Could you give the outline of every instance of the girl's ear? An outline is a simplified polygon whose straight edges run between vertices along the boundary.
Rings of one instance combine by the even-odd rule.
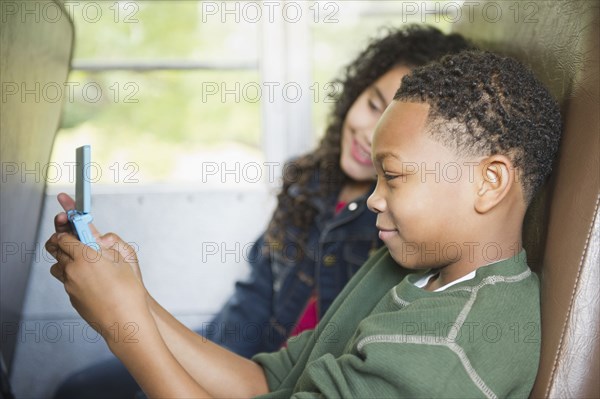
[[[475,200],[475,208],[478,213],[487,213],[502,201],[509,192],[515,182],[516,176],[515,170],[510,159],[503,155],[493,155],[481,161],[478,168],[480,173],[476,175],[477,192],[477,196]]]

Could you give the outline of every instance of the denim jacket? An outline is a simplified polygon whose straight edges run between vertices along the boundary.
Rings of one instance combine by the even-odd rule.
[[[375,223],[376,216],[365,206],[369,193],[348,203],[343,210],[334,215],[333,205],[328,206],[321,198],[312,200],[319,212],[311,228],[303,250],[304,256],[298,257],[298,242],[287,239],[281,250],[271,250],[265,242],[263,234],[255,243],[248,258],[251,268],[250,276],[245,280],[236,283],[234,294],[210,323],[204,324],[200,333],[209,339],[247,358],[257,353],[276,351],[284,344],[304,311],[312,293],[317,292],[317,310],[320,319],[352,276],[365,261],[382,243],[378,238]],[[295,234],[291,227],[286,233],[287,238]],[[289,194],[295,195],[293,185]]]

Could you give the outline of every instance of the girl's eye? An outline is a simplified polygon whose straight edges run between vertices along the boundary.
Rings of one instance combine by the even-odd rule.
[[[382,111],[378,105],[373,100],[369,99],[368,101],[368,105],[371,110],[374,111],[378,112],[382,112]]]
[[[383,176],[385,180],[390,181],[400,176],[398,175],[393,175],[385,173],[384,172]]]

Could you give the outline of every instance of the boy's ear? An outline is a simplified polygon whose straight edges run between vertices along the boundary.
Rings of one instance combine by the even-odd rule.
[[[497,154],[486,158],[481,161],[478,168],[480,171],[476,178],[477,190],[477,196],[475,202],[475,208],[478,213],[485,213],[491,210],[503,200],[509,192],[516,179],[515,170],[510,159],[506,156]]]

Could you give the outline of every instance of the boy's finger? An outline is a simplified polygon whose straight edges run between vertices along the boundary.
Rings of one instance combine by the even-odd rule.
[[[58,201],[64,210],[67,211],[72,210],[70,209],[75,209],[76,203],[75,205],[75,200],[67,194],[65,193],[59,193],[57,196]]]
[[[61,264],[65,265],[64,264],[72,262],[73,258],[61,248],[58,242],[59,238],[57,238],[61,236],[65,233],[58,234],[60,233],[56,233],[47,241],[45,246],[47,251]]]
[[[65,279],[64,268],[58,263],[55,264],[50,267],[50,271],[51,275],[64,284],[65,283]]]
[[[134,248],[122,239],[115,233],[110,232],[102,236],[98,237],[98,241],[104,248],[111,249],[116,251],[128,262],[137,261],[137,256],[136,256]]]
[[[57,251],[57,255],[61,256],[61,259],[56,258],[59,262],[64,263],[76,260],[81,253],[81,247],[85,245],[79,241],[76,237],[71,234],[67,233],[58,233],[56,236],[56,240],[54,241],[58,247]],[[64,253],[64,257],[62,257]]]
[[[54,233],[50,237],[45,244],[45,248],[50,254],[54,255],[54,253],[58,250],[57,237],[58,233]]]
[[[70,210],[75,209],[76,205],[75,201],[72,197],[65,193],[59,193],[57,196],[58,201],[62,207],[66,212]],[[55,218],[55,228],[57,232],[72,232],[71,228],[68,223],[68,219],[65,212],[64,218],[60,212]],[[100,234],[97,230],[94,225],[90,223],[89,226],[92,233],[95,238],[99,238]],[[66,224],[67,222],[66,228],[61,226],[61,231],[58,230],[57,219],[60,221],[64,220]]]
[[[54,221],[55,230],[57,233],[64,232],[72,232],[71,227],[68,221],[68,218],[66,213],[62,212],[55,216]]]
[[[75,202],[68,194],[64,193],[59,193],[57,196],[58,201],[62,207],[66,211],[60,213],[55,216],[54,220],[55,230],[57,233],[66,232],[72,232],[71,226],[70,226],[67,214],[66,212],[72,209],[75,209]]]
[[[51,240],[48,240],[45,244],[45,248],[48,253],[53,256],[53,255],[54,247],[53,249],[54,244],[49,241]]]

